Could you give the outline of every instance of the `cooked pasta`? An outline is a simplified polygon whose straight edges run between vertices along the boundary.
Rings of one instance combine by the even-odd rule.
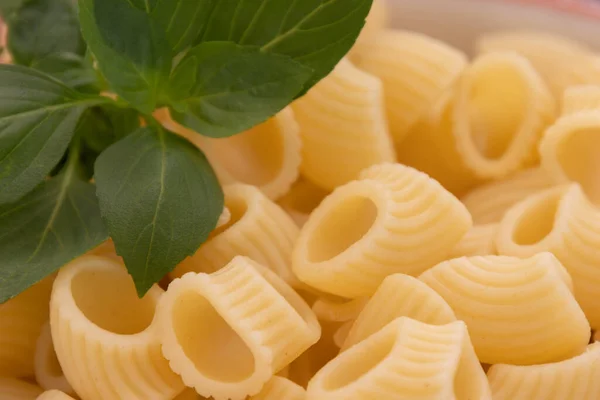
[[[557,99],[561,98],[565,89],[573,85],[591,83],[600,84],[600,69],[597,61],[591,51],[581,44],[567,38],[545,32],[527,31],[513,31],[511,32],[497,32],[484,35],[477,40],[477,50],[481,53],[486,53],[500,51],[513,51],[525,57],[541,75],[551,91]]]
[[[66,393],[73,394],[73,390],[63,373],[55,352],[50,329],[49,323],[46,323],[42,328],[40,335],[37,341],[34,360],[35,379],[41,388],[45,390],[50,390],[55,389]]]
[[[44,391],[37,386],[22,380],[1,376],[0,377],[0,398],[3,400],[34,400]]]
[[[488,372],[488,377],[494,400],[591,400],[600,398],[600,382],[597,378],[600,374],[600,343],[593,343],[586,348],[585,352],[570,359],[555,363],[529,366],[519,366],[500,364],[492,366]]]
[[[571,279],[565,269],[551,253],[541,253],[527,259],[503,256],[486,256],[464,257],[443,262],[422,274],[420,279],[440,294],[452,308],[457,318],[467,324],[472,341],[480,361],[488,364],[503,363],[525,365],[559,361],[572,357],[582,352],[588,343],[590,335],[590,326],[571,291]]]
[[[359,67],[381,79],[383,83],[387,113],[391,135],[396,142],[400,142],[405,138],[411,127],[431,109],[447,90],[452,87],[467,64],[466,56],[458,50],[430,37],[418,33],[394,30],[385,30],[371,41],[369,56],[360,61]]]
[[[351,328],[346,339],[341,347],[343,351],[367,338],[381,329],[389,323],[399,317],[407,317],[427,324],[442,325],[455,321],[456,317],[448,304],[437,293],[422,282],[411,276],[400,274],[395,274],[387,277],[382,283],[357,318]]]
[[[471,218],[464,206],[437,182],[421,172],[399,164],[383,164],[364,170],[359,179],[338,188],[318,206],[302,229],[294,248],[292,264],[293,270],[301,281],[322,291],[350,299],[372,295],[386,276],[398,272],[416,275],[444,259],[471,226]]]
[[[481,178],[496,179],[504,177],[524,167],[532,165],[538,160],[537,145],[545,129],[551,122],[555,115],[555,101],[537,72],[525,58],[515,53],[492,52],[481,56],[474,60],[461,77],[454,100],[453,117],[453,130],[457,148],[466,166]]]
[[[66,378],[76,392],[85,400],[125,399],[129,400],[170,399],[183,390],[183,385],[179,377],[169,369],[168,361],[162,356],[158,325],[154,317],[156,305],[163,292],[158,286],[154,285],[142,299],[138,298],[133,282],[123,266],[113,259],[94,256],[84,256],[68,264],[61,269],[54,283],[50,305],[50,325],[56,354]]]
[[[39,395],[36,400],[74,400],[74,398],[67,394],[59,390],[48,390]]]
[[[293,184],[288,193],[278,200],[278,204],[289,214],[299,227],[302,227],[308,219],[310,214],[329,193],[303,178],[301,178]]]
[[[377,40],[378,35],[389,26],[389,12],[387,2],[386,0],[374,0],[370,11],[368,15],[364,26],[354,45],[348,53],[348,57],[353,61],[361,62],[361,60],[370,56],[371,45],[372,41]]]
[[[293,103],[292,107],[299,125],[303,144],[301,169],[302,175],[322,188],[329,190],[357,178],[361,170],[373,165],[385,162],[394,162],[396,158],[386,119],[382,81],[378,78],[360,70],[346,59],[342,59],[332,72],[315,86],[304,96]]]
[[[456,258],[464,256],[491,255],[496,255],[497,253],[495,242],[498,225],[497,223],[492,223],[490,224],[476,225],[469,231],[467,233],[455,247],[450,256],[452,258]]]
[[[339,327],[336,331],[333,336],[333,341],[335,345],[339,348],[342,348],[354,323],[354,319],[346,322],[339,326]]]
[[[367,339],[344,352],[330,362],[315,375],[308,384],[307,393],[307,400],[349,400],[394,399],[398,400],[439,399],[472,399],[491,400],[490,390],[484,373],[474,353],[465,324],[460,321],[438,326],[426,324],[401,316]]]
[[[237,256],[224,268],[210,275],[189,273],[171,283],[158,307],[156,319],[162,330],[162,350],[172,369],[180,375],[187,386],[194,387],[199,394],[213,397],[217,400],[230,398],[234,400],[258,393],[271,376],[282,369],[318,340],[320,333],[320,325],[309,307],[295,291],[268,269],[259,265],[246,257]]]
[[[461,200],[472,216],[474,224],[477,225],[496,223],[500,221],[508,209],[523,199],[532,194],[553,186],[554,182],[551,175],[543,169],[537,167],[518,172],[502,180],[491,182],[478,187],[467,194]]]
[[[293,245],[299,233],[299,229],[292,219],[276,204],[271,201],[257,188],[249,185],[235,184],[224,187],[226,205],[231,214],[229,222],[213,231],[206,242],[200,247],[194,255],[183,260],[170,275],[174,278],[179,277],[188,272],[201,272],[212,273],[227,265],[237,254],[247,256],[273,270],[287,282],[296,286],[297,280],[289,267]]]
[[[344,322],[352,320],[356,318],[367,303],[369,299],[367,298],[345,299],[337,298],[321,297],[314,302],[312,309],[316,316],[321,320],[336,322]]]
[[[561,115],[565,116],[582,111],[589,111],[593,110],[600,111],[600,81],[598,85],[582,85],[569,87],[565,90],[563,98]]]
[[[600,169],[600,159],[598,155],[600,132],[600,110],[592,110],[590,111],[583,111],[560,118],[552,126],[548,128],[540,145],[540,151],[543,167],[554,177],[557,182],[566,182],[573,181],[579,183],[588,197],[595,203],[600,203],[600,181],[597,176]]]
[[[258,394],[252,396],[247,400],[305,400],[306,394],[305,389],[290,380],[276,376],[269,380]]]
[[[33,286],[0,306],[0,376],[9,377],[23,377],[34,376],[34,356],[37,339],[44,324],[49,319],[49,309],[48,305],[52,284],[54,277],[52,276]]]
[[[552,252],[565,267],[572,277],[575,296],[586,315],[593,329],[600,329],[600,310],[598,306],[598,295],[600,288],[600,210],[591,204],[577,183],[550,189],[530,197],[512,208],[506,215],[501,224],[496,243],[499,250],[502,254],[524,257],[543,251]]]

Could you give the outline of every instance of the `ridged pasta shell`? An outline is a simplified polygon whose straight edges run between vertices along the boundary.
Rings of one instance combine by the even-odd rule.
[[[310,214],[329,193],[329,192],[319,187],[303,178],[301,178],[293,184],[288,193],[278,200],[278,204],[286,211],[299,227],[302,227],[308,219]]]
[[[49,319],[49,300],[54,276],[51,276],[31,287],[15,297],[0,305],[0,319],[2,328],[0,330],[0,376],[9,377],[26,377],[34,375],[34,356],[37,339],[44,324]]]
[[[305,389],[289,380],[278,376],[275,376],[269,380],[258,394],[252,396],[247,400],[305,400],[306,396],[306,392]]]
[[[169,369],[168,362],[161,354],[159,327],[154,319],[156,305],[163,292],[158,286],[154,285],[142,299],[138,298],[134,284],[123,265],[109,258],[93,256],[84,256],[62,267],[54,283],[50,305],[50,324],[55,350],[65,376],[77,393],[85,400],[148,400],[170,400],[184,388],[180,378]]]
[[[74,398],[67,394],[59,390],[48,390],[44,392],[39,396],[38,396],[36,400],[75,400]]]
[[[532,165],[538,160],[537,145],[545,129],[554,119],[556,111],[555,101],[537,72],[525,58],[515,53],[492,52],[476,58],[462,75],[454,98],[453,119],[456,144],[466,166],[481,178],[496,179],[504,177],[524,167]]]
[[[336,322],[345,322],[355,319],[360,313],[369,300],[368,298],[346,299],[338,299],[325,297],[321,297],[312,305],[312,309],[316,316],[321,320]]]
[[[452,87],[467,64],[467,57],[461,52],[440,41],[419,33],[396,30],[385,30],[373,39],[370,44],[369,56],[361,59],[358,67],[378,77],[383,81],[387,114],[391,135],[396,142],[402,141],[412,126],[430,110],[448,89]]]
[[[600,373],[600,343],[593,343],[587,347],[584,353],[567,360],[555,363],[529,366],[519,366],[499,364],[492,366],[488,372],[488,377],[494,400],[592,400],[600,398],[600,381],[598,377]]]
[[[361,400],[382,399],[408,400],[431,399],[456,399],[491,400],[490,390],[484,373],[474,353],[465,324],[459,321],[439,326],[429,325],[404,317],[395,320],[362,342],[342,353],[331,361],[312,378],[307,387],[307,400]]]
[[[344,57],[330,74],[318,83],[304,96],[294,102],[292,106],[299,125],[303,144],[301,169],[302,175],[324,189],[330,190],[357,178],[360,172],[367,167],[385,162],[394,162],[396,158],[386,119],[383,88],[381,80],[357,68]]]
[[[378,34],[379,34],[389,26],[390,22],[389,8],[386,0],[374,0],[370,11],[368,15],[364,26],[354,45],[347,54],[350,59],[354,62],[359,62],[363,59],[368,57],[372,47],[371,42],[377,39]]]
[[[593,110],[600,111],[600,81],[598,85],[583,85],[573,86],[566,89],[563,96],[561,116],[565,116],[582,111],[591,111]]]
[[[350,329],[348,336],[341,347],[342,352],[355,345],[381,329],[389,323],[399,317],[407,317],[428,324],[441,325],[453,322],[456,318],[452,310],[442,297],[424,283],[413,277],[401,274],[395,274],[387,277],[382,283],[357,318]]]
[[[183,260],[170,275],[172,278],[179,277],[188,272],[200,272],[211,273],[217,271],[226,265],[237,255],[247,256],[259,263],[273,270],[287,282],[295,286],[299,283],[290,268],[291,256],[294,243],[299,234],[299,228],[281,207],[271,201],[257,188],[253,186],[240,184],[235,184],[224,187],[225,203],[231,214],[229,222],[212,232],[208,239],[197,251],[194,255]]]
[[[491,182],[478,187],[460,199],[473,217],[473,222],[477,225],[496,223],[500,221],[508,209],[528,196],[553,186],[555,183],[550,174],[546,171],[540,168],[533,168],[518,172],[502,180]]]
[[[220,399],[243,399],[247,396],[258,393],[271,376],[282,369],[318,340],[320,333],[320,326],[310,308],[295,291],[268,269],[259,265],[246,257],[237,256],[226,267],[210,275],[189,273],[171,283],[157,310],[157,319],[162,329],[162,349],[173,370],[180,374],[187,386],[194,387],[199,394]]]
[[[498,223],[490,223],[492,224],[475,225],[461,240],[454,248],[450,256],[452,258],[456,258],[464,256],[491,255],[496,255],[497,253],[495,242],[498,227]]]
[[[572,278],[575,296],[594,329],[600,329],[600,309],[598,305],[598,295],[600,291],[600,210],[589,202],[579,185],[571,184],[542,192],[526,199],[511,209],[506,215],[501,224],[496,243],[499,250],[504,254],[525,257],[538,252],[545,251],[552,252],[565,267]]]
[[[73,389],[65,377],[57,358],[52,340],[51,332],[49,323],[45,323],[36,344],[34,362],[35,378],[37,382],[43,389],[48,391],[54,389],[70,394],[74,393]]]
[[[362,297],[372,295],[385,277],[398,272],[416,275],[446,258],[451,250],[471,226],[471,218],[464,206],[437,182],[421,172],[399,164],[384,164],[364,170],[359,179],[338,188],[317,207],[303,227],[294,249],[292,266],[295,273],[301,281],[321,291],[349,298]]]
[[[3,377],[0,377],[0,398],[3,400],[34,400],[44,391],[36,385],[15,378]]]
[[[457,318],[467,324],[473,345],[481,362],[490,364],[503,363],[526,365],[564,360],[581,353],[589,342],[590,327],[571,291],[571,279],[565,269],[551,253],[541,253],[526,259],[503,256],[488,256],[464,257],[443,262],[422,274],[420,279],[441,295],[453,310]]]

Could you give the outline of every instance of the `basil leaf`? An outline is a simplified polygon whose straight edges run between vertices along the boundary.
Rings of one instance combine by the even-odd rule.
[[[17,10],[21,7],[24,1],[25,0],[0,0],[0,16],[2,16],[3,17],[5,21]]]
[[[149,14],[125,0],[81,0],[79,14],[83,35],[96,59],[100,70],[115,92],[144,113],[149,114],[155,109],[168,80],[172,62],[172,54],[166,35],[158,23],[151,18]]]
[[[223,207],[223,194],[216,177],[205,157],[198,149],[182,138],[159,128],[146,127],[138,130],[113,145],[100,155],[95,166],[95,177],[100,207],[118,254],[122,256],[129,271],[133,278],[139,295],[143,295],[147,290],[186,257],[194,253],[205,240],[216,224]]]
[[[98,80],[97,74],[92,65],[89,59],[73,53],[53,53],[34,61],[30,66],[44,72],[54,77],[70,87],[88,93],[99,93],[101,89]]]
[[[153,18],[162,26],[166,34],[174,54],[178,53],[194,43],[204,28],[210,16],[211,12],[216,0],[159,0],[152,13]]]
[[[232,41],[238,44],[260,46],[264,51],[286,55],[314,70],[313,76],[307,83],[305,90],[327,75],[352,46],[361,30],[372,4],[371,0],[219,0],[212,14],[208,26],[201,39],[203,41],[216,41],[221,40]]]
[[[60,175],[43,183],[32,192],[18,202],[0,206],[0,254],[2,254],[2,268],[0,268],[0,304],[8,300],[55,271],[70,261],[92,249],[109,237],[102,221],[93,185],[78,179],[75,165],[71,165]]]
[[[288,57],[261,52],[257,47],[241,46],[227,42],[207,42],[199,45],[190,50],[174,70],[169,84],[173,118],[206,136],[217,137],[229,136],[250,128],[276,113],[292,101],[312,74],[311,70],[292,60]]]
[[[78,20],[72,2],[68,0],[28,0],[15,12],[8,19],[8,31],[7,46],[15,63],[30,66],[37,60],[54,53],[71,53],[81,55],[85,53],[86,46],[81,35]]]
[[[82,132],[82,138],[85,146],[96,153],[100,153],[114,143],[120,140],[140,127],[140,118],[139,114],[136,110],[129,108],[121,108],[111,104],[107,104],[90,109],[82,119],[85,118],[85,128]]]
[[[48,76],[29,68],[15,65],[0,65],[0,204],[15,201],[36,187],[49,173],[63,155],[72,137],[81,114],[88,107],[110,101],[101,97],[88,97],[74,91]]]

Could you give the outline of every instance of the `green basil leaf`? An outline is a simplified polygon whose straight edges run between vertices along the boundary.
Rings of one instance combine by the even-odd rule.
[[[24,2],[24,0],[0,0],[0,16],[2,16],[3,17],[5,21],[12,16],[12,14],[18,10],[22,5]]]
[[[80,32],[79,24],[75,10],[70,0],[28,0],[15,12],[8,19],[8,31],[7,46],[15,63],[30,66],[37,60],[54,53],[71,53],[81,55],[85,54],[86,46]]]
[[[327,75],[352,46],[363,26],[373,0],[219,0],[201,40],[206,41],[226,40],[245,45],[259,46],[265,51],[286,55],[313,69],[314,74],[306,86],[305,90]]]
[[[0,204],[13,202],[32,190],[47,176],[63,155],[72,137],[80,117],[86,108],[109,101],[109,99],[101,97],[89,97],[78,93],[50,77],[27,67],[12,65],[0,65]]]
[[[100,207],[118,254],[122,256],[128,269],[134,280],[139,296],[143,295],[147,290],[186,257],[194,253],[205,240],[216,224],[223,207],[223,194],[216,177],[204,155],[194,146],[182,138],[159,128],[146,127],[138,130],[113,145],[100,155],[95,166],[95,178]]]
[[[285,56],[261,52],[258,48],[238,45],[228,42],[205,42],[191,49],[174,70],[170,82],[170,96],[172,108],[172,116],[181,123],[207,136],[216,137],[229,136],[250,128],[276,113],[292,101],[312,74],[311,70]]]
[[[44,72],[54,77],[70,87],[88,93],[99,93],[101,88],[98,79],[97,74],[92,65],[89,59],[74,53],[53,53],[34,61],[30,66]]]
[[[0,303],[7,301],[67,263],[97,246],[109,237],[101,217],[94,186],[78,178],[75,164],[56,177],[43,183],[20,201],[0,206],[0,254],[2,254],[2,268],[0,268]]]
[[[166,33],[174,54],[178,53],[194,43],[204,29],[216,0],[159,0],[152,13],[153,18],[161,25]]]
[[[120,140],[140,127],[140,118],[139,114],[136,110],[129,108],[121,108],[111,104],[107,104],[89,109],[81,120],[85,119],[85,125],[82,131],[82,138],[84,146],[97,153],[100,153],[114,143]]]
[[[79,14],[83,35],[98,64],[100,70],[115,92],[144,113],[151,113],[156,107],[166,86],[172,63],[172,54],[166,35],[159,24],[147,13],[126,0],[81,0]]]

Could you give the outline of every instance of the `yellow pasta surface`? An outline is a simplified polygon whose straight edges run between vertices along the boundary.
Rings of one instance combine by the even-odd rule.
[[[289,192],[280,199],[279,199],[278,203],[291,217],[299,227],[302,227],[308,219],[310,214],[329,193],[329,192],[317,186],[304,178],[301,178],[293,184]]]
[[[317,373],[308,384],[307,393],[307,400],[349,400],[394,399],[398,400],[439,399],[491,399],[490,390],[484,373],[474,353],[465,324],[460,321],[438,326],[425,324],[405,317],[401,317],[391,322],[375,334],[336,357]]]
[[[322,291],[344,297],[353,298],[372,295],[386,276],[398,272],[416,275],[444,259],[471,226],[471,218],[464,206],[437,182],[421,172],[399,164],[383,164],[364,170],[359,179],[338,188],[320,204],[303,227],[294,248],[292,265],[294,272],[302,282]]]
[[[500,364],[492,366],[488,372],[488,377],[494,400],[572,400],[576,399],[589,400],[600,398],[600,382],[597,378],[600,373],[600,343],[593,343],[587,347],[583,353],[570,359],[555,363],[527,366],[519,366]]]
[[[345,322],[355,319],[360,313],[369,300],[368,298],[344,299],[336,298],[321,297],[312,305],[312,309],[316,316],[321,320],[337,322]]]
[[[394,149],[387,125],[382,82],[379,78],[362,71],[346,59],[342,59],[332,72],[315,86],[304,96],[293,103],[292,107],[299,125],[303,144],[301,169],[303,176],[328,191],[357,178],[361,170],[376,164],[395,161]]]
[[[467,233],[455,247],[450,256],[452,258],[456,258],[464,256],[491,255],[496,255],[497,253],[495,242],[497,232],[499,227],[497,223],[490,223],[492,224],[476,225],[469,231]]]
[[[74,394],[73,389],[65,377],[57,358],[52,340],[51,332],[49,323],[46,323],[42,328],[40,335],[37,341],[36,346],[34,361],[35,378],[40,387],[48,391],[53,389],[67,393]]]
[[[372,42],[377,39],[377,36],[389,26],[390,18],[387,2],[386,0],[374,0],[364,26],[354,45],[350,50],[347,55],[352,61],[359,62],[363,59],[369,57],[372,47]]]
[[[563,96],[561,116],[565,116],[582,111],[586,111],[595,110],[600,111],[600,83],[597,85],[579,85],[570,87],[566,89]]]
[[[252,396],[247,400],[304,400],[306,397],[306,391],[300,386],[285,378],[275,376],[269,380],[258,394]]]
[[[457,318],[467,324],[472,341],[480,361],[489,364],[502,363],[527,365],[558,361],[578,355],[585,349],[590,337],[590,326],[571,291],[571,278],[557,259],[551,253],[540,253],[527,259],[503,256],[486,256],[464,257],[443,262],[422,274],[419,278],[442,296],[453,310]]]
[[[59,390],[48,390],[39,395],[36,400],[74,400],[74,398],[63,392]]]
[[[2,376],[0,379],[0,398],[3,400],[35,400],[44,391],[37,386],[22,380]]]

